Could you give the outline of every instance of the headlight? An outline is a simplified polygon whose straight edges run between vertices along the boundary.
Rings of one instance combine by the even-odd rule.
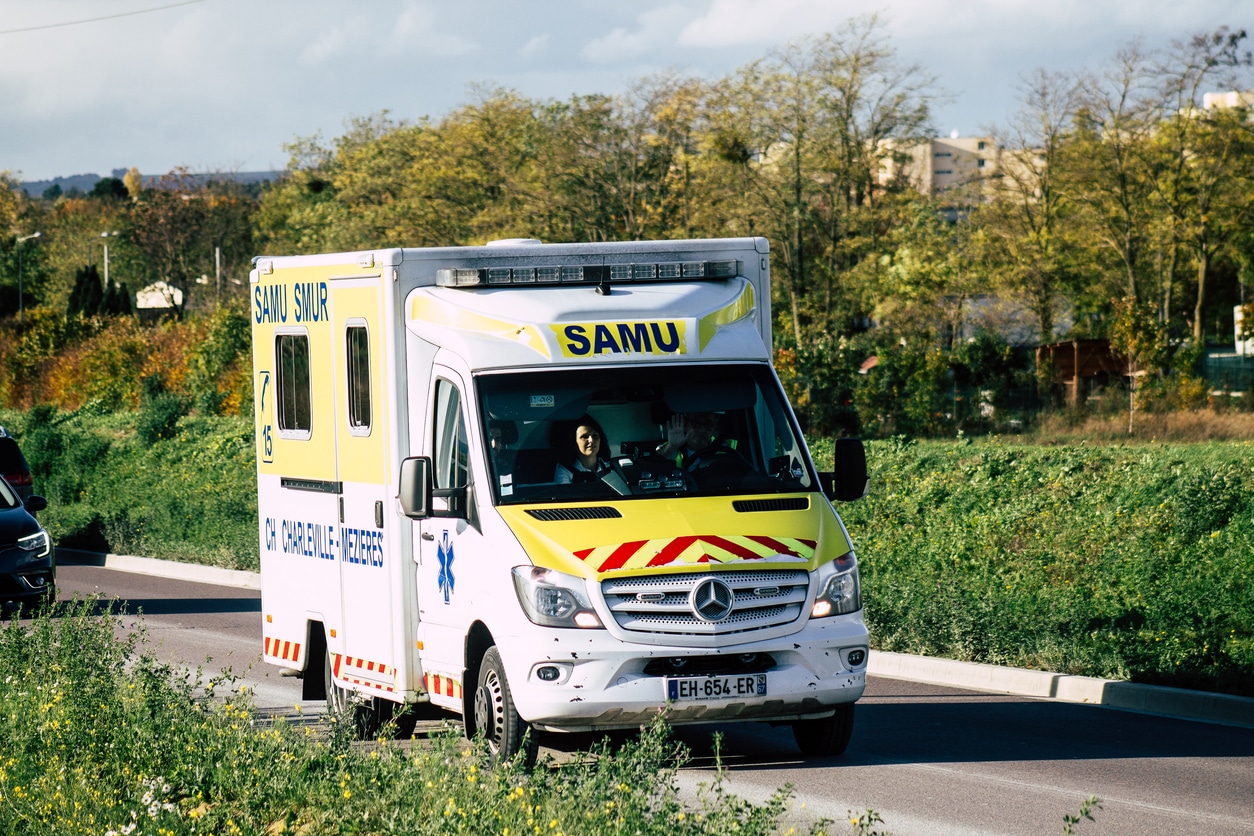
[[[860,586],[856,558],[852,551],[837,558],[820,570],[821,576],[828,575],[823,587],[812,606],[811,617],[816,618],[852,613],[861,609]]]
[[[601,628],[602,624],[587,597],[585,580],[546,568],[531,566],[518,566],[513,569],[514,585],[520,602],[529,619],[534,623],[544,626],[570,628]]]
[[[46,531],[41,530],[35,534],[30,535],[20,538],[17,542],[17,546],[21,549],[28,552],[35,552],[35,557],[42,557],[48,554],[50,550],[50,540]]]

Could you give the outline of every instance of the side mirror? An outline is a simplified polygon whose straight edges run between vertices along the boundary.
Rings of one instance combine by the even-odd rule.
[[[401,463],[399,486],[399,498],[403,514],[412,519],[424,519],[432,516],[431,511],[432,482],[431,461],[429,457],[412,457],[404,459]]]
[[[24,500],[24,507],[28,512],[35,513],[46,509],[48,505],[46,498],[39,495],[33,495]]]
[[[835,439],[834,450],[834,459],[835,471],[830,473],[819,473],[820,483],[824,493],[832,500],[846,502],[857,500],[867,495],[869,484],[864,447],[860,439],[848,438]]]
[[[469,489],[465,487],[438,489],[433,487],[432,463],[430,457],[408,457],[401,462],[399,497],[403,513],[411,519],[442,518],[464,518]],[[444,500],[445,508],[433,507],[432,499]]]

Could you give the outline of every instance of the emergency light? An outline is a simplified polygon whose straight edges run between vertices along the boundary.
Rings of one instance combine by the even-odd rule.
[[[436,271],[436,285],[442,287],[468,288],[514,285],[602,285],[608,282],[640,282],[679,281],[697,279],[725,279],[737,276],[741,270],[738,260],[661,263],[630,263],[603,265],[584,265],[471,268],[443,268]]]

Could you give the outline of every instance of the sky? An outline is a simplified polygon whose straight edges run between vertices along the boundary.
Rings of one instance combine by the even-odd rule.
[[[136,167],[144,174],[161,174],[181,165],[198,172],[282,170],[288,162],[287,143],[319,133],[326,141],[343,134],[347,120],[387,110],[396,119],[437,118],[469,100],[472,83],[506,87],[537,99],[565,99],[576,94],[621,92],[633,81],[667,69],[715,80],[793,40],[836,30],[850,18],[877,14],[902,63],[919,65],[936,77],[946,98],[934,110],[937,133],[971,135],[1008,122],[1017,108],[1020,80],[1039,67],[1063,72],[1099,66],[1134,38],[1153,48],[1225,25],[1254,30],[1254,4],[1247,0],[623,0],[0,0],[0,168],[25,181]]]

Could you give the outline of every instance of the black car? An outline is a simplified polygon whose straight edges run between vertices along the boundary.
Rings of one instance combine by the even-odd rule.
[[[33,484],[29,467],[16,440],[8,434],[4,427],[0,427],[0,474],[17,492],[20,497],[24,500],[33,494]]]
[[[50,537],[32,514],[47,507],[47,502],[42,496],[32,495],[24,501],[4,478],[0,478],[0,610],[22,605],[27,611],[56,600],[55,560]]]

